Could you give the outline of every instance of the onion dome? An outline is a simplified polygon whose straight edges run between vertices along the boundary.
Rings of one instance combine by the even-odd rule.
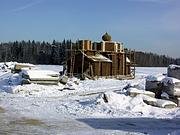
[[[102,40],[105,41],[111,41],[111,37],[107,32],[102,36]]]

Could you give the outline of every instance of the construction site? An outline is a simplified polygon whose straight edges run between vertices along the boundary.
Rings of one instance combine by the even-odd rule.
[[[116,42],[111,40],[111,36],[107,33],[105,33],[102,37],[102,41],[98,42],[93,42],[90,40],[79,40],[74,44],[73,44],[67,48],[67,53],[68,59],[66,65],[67,63],[67,71],[68,75],[73,76],[77,76],[83,79],[87,78],[90,79],[94,79],[102,77],[105,78],[129,79],[133,79],[135,76],[135,51],[133,51],[125,49],[122,42]]]

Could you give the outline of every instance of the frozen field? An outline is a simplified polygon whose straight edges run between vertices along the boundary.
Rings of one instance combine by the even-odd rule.
[[[136,78],[133,80],[122,80],[106,79],[80,81],[78,86],[71,79],[68,85],[64,86],[46,86],[33,84],[21,86],[19,83],[20,78],[17,74],[13,75],[11,73],[0,71],[0,134],[48,134],[71,135],[137,135],[145,134],[156,135],[180,135],[180,108],[168,109],[159,108],[148,105],[143,102],[141,97],[139,96],[132,98],[124,94],[126,91],[122,89],[129,84],[132,85],[137,85],[139,90],[144,90],[145,77],[150,74],[166,74],[166,68],[143,68],[139,67],[136,71]],[[101,99],[101,95],[104,91],[108,93],[113,97],[110,103],[104,103]],[[51,66],[37,65],[44,69],[49,69],[57,71],[61,66]],[[69,88],[73,88],[75,90],[69,90]]]

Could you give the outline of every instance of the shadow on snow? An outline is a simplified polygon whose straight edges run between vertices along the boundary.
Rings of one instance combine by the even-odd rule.
[[[87,118],[83,119],[77,119],[77,120],[86,124],[95,129],[99,129],[114,130],[120,130],[132,132],[139,132],[147,134],[158,134],[156,135],[164,134],[168,134],[179,135],[180,133],[180,119],[176,118],[177,119],[163,119],[145,118]]]

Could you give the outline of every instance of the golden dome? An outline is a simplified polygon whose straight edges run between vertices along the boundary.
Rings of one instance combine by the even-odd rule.
[[[111,37],[107,32],[102,36],[102,40],[105,41],[111,41]]]

